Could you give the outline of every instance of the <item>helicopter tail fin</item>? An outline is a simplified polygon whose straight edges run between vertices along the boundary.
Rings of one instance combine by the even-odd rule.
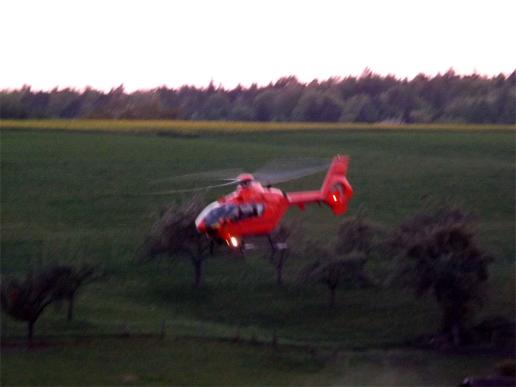
[[[332,210],[334,214],[339,215],[347,211],[349,201],[353,194],[352,188],[346,177],[349,161],[349,157],[340,155],[334,157],[321,188],[321,193],[323,200]]]
[[[290,205],[296,205],[303,209],[306,204],[315,203],[325,203],[330,207],[334,214],[339,215],[347,212],[348,203],[351,198],[353,193],[352,188],[346,177],[347,170],[349,159],[347,156],[335,156],[329,168],[320,190],[318,191],[293,192],[287,194],[288,201]]]

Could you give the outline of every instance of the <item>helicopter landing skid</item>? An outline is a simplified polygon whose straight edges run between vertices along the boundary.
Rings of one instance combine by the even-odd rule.
[[[267,235],[267,237],[271,251],[271,255],[273,255],[278,252],[282,252],[288,250],[288,244],[285,242],[277,242],[273,241],[271,237]],[[242,241],[241,248],[239,249],[243,252],[254,250],[259,250],[259,249],[264,247],[263,244],[259,244],[253,243],[252,242]]]
[[[251,243],[243,243],[242,245],[242,249],[245,251],[254,250],[257,248],[255,244]]]
[[[281,242],[277,242],[279,243],[275,243],[271,244],[271,248],[273,252],[285,250],[289,249],[287,243]],[[258,249],[257,245],[253,243],[243,243],[241,248],[245,251],[254,250]]]

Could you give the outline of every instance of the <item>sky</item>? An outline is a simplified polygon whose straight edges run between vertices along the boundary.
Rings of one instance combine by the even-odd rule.
[[[26,84],[40,90],[69,87],[81,89],[89,86],[105,91],[123,84],[126,90],[148,89],[161,86],[176,87],[187,84],[202,87],[212,82],[227,88],[255,83],[264,85],[283,76],[294,75],[304,82],[332,77],[358,76],[367,68],[382,75],[392,74],[400,78],[411,78],[420,73],[434,75],[452,68],[459,74],[479,73],[485,75],[508,74],[516,69],[515,28],[516,0],[463,0],[340,0],[291,0],[210,0],[170,1],[90,0],[61,1],[53,0],[1,0],[0,5],[0,36],[1,42],[0,89],[18,88]]]

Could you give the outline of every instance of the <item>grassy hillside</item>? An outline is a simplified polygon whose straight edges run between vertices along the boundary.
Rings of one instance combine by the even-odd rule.
[[[271,158],[292,157],[329,157],[338,153],[350,154],[351,158],[349,177],[355,191],[349,214],[363,207],[370,217],[388,226],[394,225],[430,202],[451,202],[475,213],[480,241],[497,258],[491,269],[490,299],[477,319],[494,314],[512,317],[514,309],[515,206],[514,201],[514,131],[500,130],[447,131],[435,130],[334,130],[316,129],[214,133],[199,132],[194,136],[121,135],[110,133],[17,130],[12,123],[2,122],[1,141],[1,216],[2,228],[1,259],[3,275],[19,274],[30,268],[53,261],[100,262],[111,274],[107,281],[93,285],[80,295],[75,322],[65,323],[63,310],[48,310],[36,327],[36,336],[55,335],[61,337],[92,334],[117,334],[127,329],[135,333],[159,332],[165,320],[168,335],[220,338],[232,338],[237,332],[246,339],[269,340],[274,331],[281,342],[331,348],[376,348],[400,343],[438,328],[439,314],[431,297],[414,303],[413,297],[397,290],[364,290],[344,287],[338,291],[338,311],[328,312],[325,288],[301,286],[296,280],[298,270],[309,257],[292,256],[287,263],[286,287],[280,289],[275,286],[272,267],[258,254],[244,260],[229,256],[215,257],[206,264],[206,282],[200,290],[191,289],[191,265],[182,261],[139,266],[134,261],[134,253],[152,224],[160,208],[187,196],[150,196],[146,194],[157,190],[155,179],[211,169],[241,167],[252,171]],[[292,209],[288,216],[304,222],[307,233],[324,243],[330,242],[340,220],[324,208],[314,207],[302,212]],[[323,367],[304,357],[299,368],[316,374],[310,377],[290,363],[285,366],[291,376],[283,378],[280,371],[262,382],[268,384],[315,383]],[[68,357],[75,349],[43,351],[49,364],[100,356],[96,341],[84,349],[84,353]],[[2,361],[15,369],[32,364],[29,355],[7,350]],[[320,185],[323,174],[282,185],[286,191],[315,188]],[[24,326],[2,317],[3,336],[12,337],[23,335]],[[271,358],[251,348],[251,356],[266,360],[251,360],[253,370],[258,374],[270,366]],[[236,375],[220,383],[253,383],[254,379]],[[175,355],[156,352],[143,345],[142,352],[155,359]],[[231,372],[242,372],[242,365],[236,360],[229,360]],[[99,383],[116,384],[118,379],[99,376]],[[3,368],[2,374],[15,384],[16,376]],[[214,199],[227,191],[220,190],[208,193],[208,199]],[[120,344],[120,352],[132,351],[131,344]],[[288,363],[300,356],[297,352],[286,356]],[[200,373],[208,378],[218,366]],[[177,184],[172,181],[168,187],[179,188],[186,183]],[[186,341],[177,348],[189,348],[193,345]],[[68,379],[50,379],[67,385]],[[24,377],[23,383],[39,384]],[[80,122],[81,130],[89,128],[85,122]],[[163,383],[174,379],[167,373]],[[128,365],[135,361],[124,355]],[[92,359],[91,367],[99,367]]]

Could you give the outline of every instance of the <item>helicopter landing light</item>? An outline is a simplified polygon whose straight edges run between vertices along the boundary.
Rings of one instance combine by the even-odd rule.
[[[234,248],[238,248],[240,243],[237,237],[234,236],[230,236],[227,242],[228,242],[229,245]]]

